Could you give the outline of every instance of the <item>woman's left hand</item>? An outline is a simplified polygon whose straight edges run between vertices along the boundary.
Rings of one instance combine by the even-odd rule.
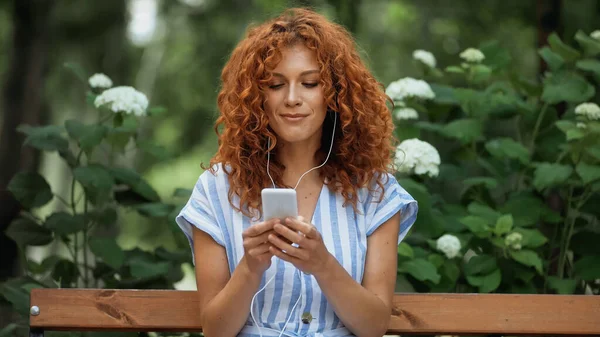
[[[306,223],[302,217],[298,217],[297,219],[287,218],[281,223],[274,226],[275,231],[280,236],[272,234],[267,238],[273,246],[270,249],[271,253],[285,261],[292,263],[298,269],[307,274],[312,274],[316,276],[320,273],[327,270],[327,266],[331,263],[334,258],[327,249],[318,230],[312,224]],[[282,238],[289,240],[291,243],[285,242]],[[298,247],[292,246],[292,243],[298,244]]]

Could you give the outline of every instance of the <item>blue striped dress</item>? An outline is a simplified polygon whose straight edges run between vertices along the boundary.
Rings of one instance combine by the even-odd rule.
[[[416,219],[418,209],[417,202],[401,187],[393,176],[389,175],[384,188],[384,196],[380,203],[378,193],[369,193],[366,187],[358,191],[358,208],[360,212],[356,213],[351,205],[343,206],[344,198],[324,185],[320,193],[311,223],[319,230],[327,248],[357,283],[361,283],[363,278],[367,248],[367,238],[383,223],[399,211],[402,213],[398,243],[403,239]],[[352,336],[351,332],[345,327],[328,303],[318,284],[314,278],[299,271],[291,264],[274,257],[271,266],[263,275],[260,290],[271,277],[275,278],[256,296],[252,310],[259,326],[254,325],[250,315],[245,326],[238,335],[242,337],[259,336],[278,337],[287,321],[283,335],[293,337],[307,336],[326,337]],[[218,166],[215,175],[208,171],[201,174],[194,187],[191,197],[176,218],[177,223],[187,237],[193,252],[192,225],[211,235],[214,241],[225,248],[230,272],[231,274],[243,256],[242,231],[263,219],[254,220],[232,209],[228,200],[229,183],[222,167]],[[307,324],[302,321],[303,313],[310,313],[314,319]],[[233,200],[239,206],[239,199],[235,196]]]

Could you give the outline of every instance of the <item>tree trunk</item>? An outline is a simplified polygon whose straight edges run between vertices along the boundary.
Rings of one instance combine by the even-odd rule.
[[[38,125],[44,123],[48,114],[48,105],[44,96],[44,77],[46,72],[48,41],[48,24],[53,1],[49,0],[13,0],[11,9],[13,22],[13,31],[11,45],[4,48],[11,53],[6,77],[4,81],[2,104],[3,123],[0,132],[0,197],[0,256],[2,256],[0,268],[0,281],[17,275],[18,253],[17,248],[13,241],[6,237],[4,232],[9,225],[18,215],[21,207],[6,188],[12,177],[21,170],[37,171],[40,156],[38,152],[30,148],[21,146],[25,137],[16,131],[17,126],[24,123],[34,125]]]

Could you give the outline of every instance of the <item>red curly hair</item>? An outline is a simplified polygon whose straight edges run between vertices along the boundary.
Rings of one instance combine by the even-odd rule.
[[[320,69],[320,78],[328,111],[323,127],[321,147],[316,156],[318,163],[324,160],[330,145],[333,113],[339,114],[332,153],[326,165],[319,169],[320,175],[330,187],[334,186],[353,207],[357,210],[357,189],[366,186],[377,176],[377,184],[381,189],[384,183],[381,178],[390,170],[395,142],[393,135],[394,125],[386,102],[391,100],[386,96],[382,84],[378,82],[362,62],[350,34],[343,28],[311,10],[295,8],[287,10],[278,17],[249,29],[246,36],[233,51],[221,74],[222,87],[218,95],[218,106],[221,113],[216,122],[215,128],[219,141],[218,153],[210,160],[210,171],[215,174],[216,164],[220,163],[227,174],[230,186],[229,201],[233,208],[251,217],[250,207],[261,212],[261,190],[272,184],[266,172],[267,151],[272,150],[270,172],[276,184],[283,187],[282,176],[285,168],[277,159],[277,138],[270,126],[264,106],[264,93],[271,78],[271,72],[282,58],[281,49],[300,42],[315,52]],[[233,203],[234,194],[239,197],[239,206]],[[272,146],[268,150],[269,138]]]

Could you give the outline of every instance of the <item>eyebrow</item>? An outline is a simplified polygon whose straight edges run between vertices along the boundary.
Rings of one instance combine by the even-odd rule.
[[[321,72],[317,69],[313,69],[315,70],[311,70],[303,71],[304,72],[300,73],[300,76],[302,76],[314,73],[317,73]],[[283,74],[279,73],[272,73],[273,76],[282,77],[286,77]]]

